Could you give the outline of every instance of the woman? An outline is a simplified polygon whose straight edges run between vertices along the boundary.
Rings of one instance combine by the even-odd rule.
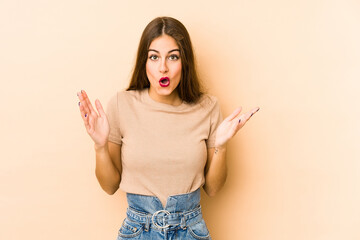
[[[189,35],[185,27],[178,20],[168,17],[159,17],[150,22],[145,29],[140,40],[134,71],[127,91],[119,91],[110,100],[105,113],[99,100],[95,101],[97,112],[93,108],[85,91],[78,92],[80,110],[87,132],[95,143],[96,159],[96,176],[102,188],[109,194],[114,194],[119,187],[127,193],[128,204],[127,215],[118,233],[118,239],[211,239],[210,235],[202,216],[200,204],[200,186],[210,196],[214,196],[221,188],[225,182],[227,174],[225,155],[226,151],[226,144],[259,108],[253,110],[239,116],[241,108],[236,109],[229,117],[222,121],[219,105],[217,99],[202,92],[195,68],[194,56]]]

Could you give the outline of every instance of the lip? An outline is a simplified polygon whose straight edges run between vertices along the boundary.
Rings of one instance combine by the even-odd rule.
[[[167,77],[162,77],[159,81],[160,86],[163,87],[168,87],[170,84],[170,79]],[[163,80],[167,80],[167,83],[165,84],[162,83]]]

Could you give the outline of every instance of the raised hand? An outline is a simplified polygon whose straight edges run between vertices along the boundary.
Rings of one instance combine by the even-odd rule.
[[[260,108],[257,107],[246,113],[242,114],[238,117],[242,109],[243,108],[239,107],[231,114],[226,118],[224,120],[217,128],[215,146],[217,147],[221,147],[225,145],[227,141],[229,141],[245,124]]]
[[[96,108],[98,112],[98,114],[94,109],[85,91],[81,90],[82,91],[77,93],[80,101],[79,105],[82,118],[87,132],[94,142],[96,147],[100,147],[104,146],[107,142],[110,130],[109,124],[106,115],[100,102],[97,98],[95,101]]]

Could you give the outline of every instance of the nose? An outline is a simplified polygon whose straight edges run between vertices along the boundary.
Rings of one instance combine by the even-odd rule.
[[[163,73],[167,73],[168,71],[168,67],[166,61],[166,59],[163,59],[160,64],[159,69],[160,72]]]

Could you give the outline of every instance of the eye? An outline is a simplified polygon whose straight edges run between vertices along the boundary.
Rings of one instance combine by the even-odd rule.
[[[152,60],[157,60],[158,58],[158,56],[156,55],[150,55],[149,59]]]
[[[177,55],[175,54],[173,54],[169,56],[169,60],[178,60],[180,57]]]

